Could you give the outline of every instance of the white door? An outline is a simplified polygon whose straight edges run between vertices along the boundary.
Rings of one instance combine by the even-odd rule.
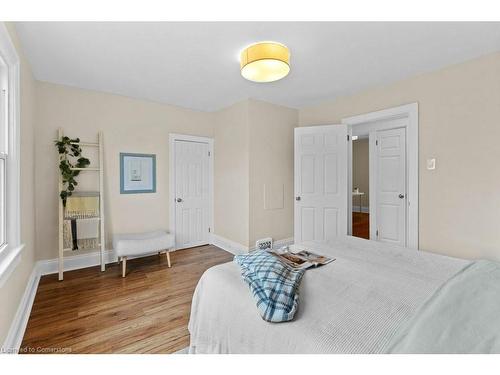
[[[337,236],[347,235],[347,130],[345,125],[329,125],[295,128],[295,194],[294,225],[294,239],[296,243],[307,240],[326,241]]]
[[[376,131],[376,145],[375,182],[376,202],[375,207],[376,213],[376,231],[375,236],[377,240],[396,244],[402,246],[406,246],[406,203],[407,199],[406,178],[406,133],[405,128],[399,128],[395,129]]]
[[[176,247],[178,249],[202,245],[209,243],[209,209],[210,199],[209,176],[209,147],[208,143],[175,140],[174,144],[175,150],[174,149],[175,181],[174,185],[175,191],[175,225]]]

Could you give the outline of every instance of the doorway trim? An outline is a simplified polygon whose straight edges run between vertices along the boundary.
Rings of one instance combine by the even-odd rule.
[[[402,118],[407,118],[408,120],[406,127],[407,177],[407,222],[406,226],[407,232],[407,247],[411,248],[418,249],[419,231],[419,220],[418,216],[419,208],[419,172],[418,149],[418,102],[408,104],[345,118],[342,119],[341,123],[347,125],[349,139],[348,148],[348,231],[352,234],[352,139],[353,127],[363,125],[375,128],[377,122]]]
[[[175,151],[174,147],[175,141],[180,141],[204,143],[208,143],[209,155],[208,165],[209,191],[209,225],[210,231],[207,242],[212,244],[212,236],[214,232],[214,149],[214,139],[209,137],[198,136],[170,133],[169,136],[169,195],[169,222],[170,232],[176,236],[175,210],[176,206],[175,201],[175,170],[176,166],[175,161]],[[177,250],[177,244],[176,242],[174,250]]]

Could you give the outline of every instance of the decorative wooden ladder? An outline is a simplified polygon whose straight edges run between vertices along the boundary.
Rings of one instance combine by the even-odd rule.
[[[72,170],[87,171],[99,172],[99,221],[100,227],[98,240],[100,251],[100,257],[101,271],[105,271],[105,238],[106,240],[104,229],[104,170],[103,147],[103,135],[100,131],[97,136],[97,142],[83,142],[73,143],[83,147],[96,147],[98,150],[99,168],[72,168]],[[58,240],[59,244],[59,257],[58,268],[59,280],[63,280],[64,266],[64,252],[71,249],[64,249],[64,208],[62,200],[59,195],[63,188],[63,183],[61,173],[59,173],[58,195],[59,209],[59,236]],[[62,139],[63,135],[63,131],[60,127],[58,130],[58,140]],[[61,160],[61,155],[59,158],[59,163]]]

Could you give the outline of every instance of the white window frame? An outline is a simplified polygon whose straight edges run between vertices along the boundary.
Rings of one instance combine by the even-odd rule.
[[[0,55],[3,61],[7,65],[8,75],[8,151],[6,171],[6,244],[0,251],[0,289],[19,263],[21,258],[21,253],[24,246],[21,242],[20,229],[20,111],[20,62],[15,48],[11,40],[10,35],[4,23],[0,23]]]

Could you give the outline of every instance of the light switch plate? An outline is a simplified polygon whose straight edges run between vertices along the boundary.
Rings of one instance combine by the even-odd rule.
[[[430,159],[427,159],[427,170],[435,170],[436,166],[436,159],[434,158]]]

